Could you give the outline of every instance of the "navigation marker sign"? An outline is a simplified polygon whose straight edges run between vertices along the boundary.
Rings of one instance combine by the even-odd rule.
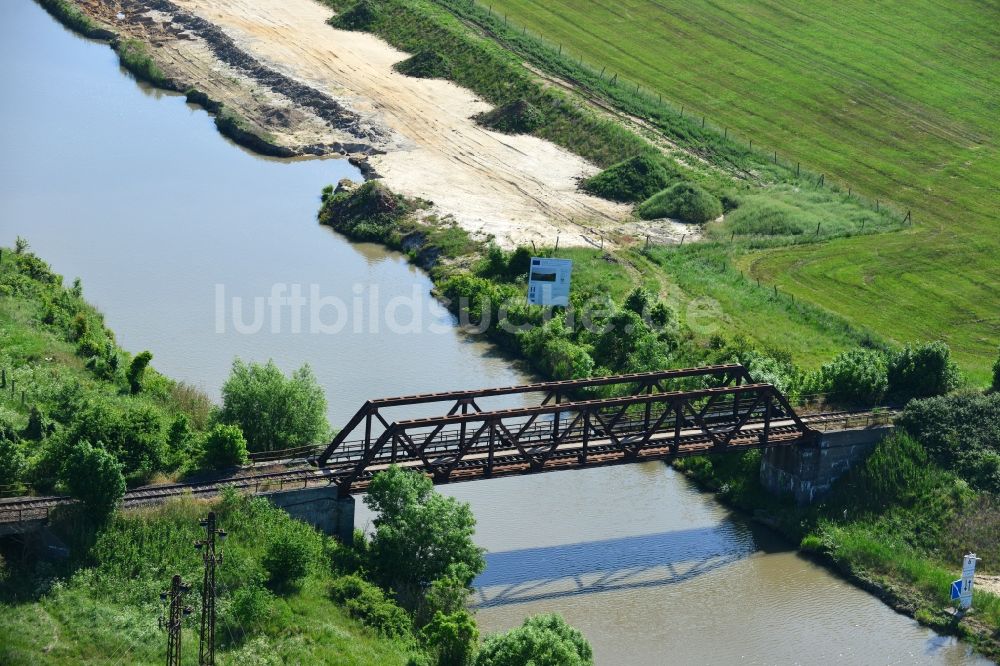
[[[958,600],[961,596],[962,580],[960,579],[952,582],[950,592],[950,600]]]
[[[979,560],[973,552],[964,557],[963,562],[962,577],[951,584],[951,600],[959,600],[959,608],[963,610],[969,609],[972,604],[974,578],[975,574],[976,564]]]
[[[533,305],[552,306],[569,306],[570,278],[572,267],[572,260],[563,259],[532,257],[529,275],[528,288],[528,303]]]

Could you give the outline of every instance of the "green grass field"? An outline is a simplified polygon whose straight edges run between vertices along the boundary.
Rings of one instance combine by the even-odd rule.
[[[729,128],[729,134],[771,150],[859,193],[913,211],[914,229],[898,234],[851,238],[756,253],[741,260],[741,267],[801,299],[807,299],[893,341],[942,338],[952,346],[957,359],[974,380],[984,380],[1000,339],[1000,287],[995,260],[1000,256],[1000,192],[994,178],[1000,173],[1000,4],[993,2],[932,3],[926,0],[873,4],[855,0],[833,4],[780,0],[753,2],[682,3],[677,0],[574,3],[567,0],[496,0],[492,10],[562,46],[564,52],[654,90],[690,114],[707,116],[710,124]]]

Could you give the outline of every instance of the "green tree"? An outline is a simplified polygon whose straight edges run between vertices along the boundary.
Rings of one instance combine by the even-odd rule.
[[[305,365],[286,378],[272,360],[265,365],[244,362],[236,358],[231,374],[222,389],[223,405],[218,416],[222,423],[240,426],[250,451],[277,450],[316,443],[327,435],[329,428],[325,415],[327,404],[322,390],[309,366]]]
[[[485,642],[475,662],[476,666],[585,666],[593,664],[592,649],[581,633],[569,625],[559,615],[538,615],[526,619],[522,625],[504,634],[490,636]]]
[[[446,615],[439,610],[421,632],[421,639],[435,657],[437,666],[468,666],[473,663],[478,637],[478,631],[475,620],[468,611],[462,609]]]
[[[145,371],[152,358],[152,354],[148,351],[143,351],[136,356],[132,361],[127,372],[127,378],[132,395],[138,393],[142,390],[142,382]]]
[[[468,505],[435,492],[431,481],[426,476],[394,466],[375,476],[365,498],[366,505],[379,516],[374,521],[375,531],[369,549],[371,567],[377,581],[396,592],[397,597],[404,606],[413,609],[419,605],[432,582],[448,575],[460,576],[465,587],[486,567],[482,549],[472,542],[476,522]]]
[[[238,426],[221,424],[216,424],[204,437],[202,444],[202,464],[207,467],[219,469],[240,465],[246,463],[248,458],[247,445],[242,432]]]
[[[936,341],[916,346],[906,345],[904,349],[890,359],[888,370],[889,393],[899,399],[904,400],[942,395],[951,391],[958,387],[960,382],[960,373],[958,367],[951,358],[949,346],[942,341]]]
[[[88,442],[82,441],[71,448],[61,471],[61,477],[71,496],[81,501],[92,518],[99,521],[109,517],[124,495],[126,487],[122,466],[111,453],[100,447],[91,446]]]

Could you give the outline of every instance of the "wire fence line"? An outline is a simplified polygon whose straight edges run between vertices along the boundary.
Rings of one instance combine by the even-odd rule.
[[[500,13],[491,3],[480,0],[469,0],[468,7],[478,12],[480,21],[491,24],[481,26],[493,32],[494,36],[509,43],[512,38],[530,39],[550,51],[550,55],[560,59],[605,83],[618,87],[629,94],[640,98],[648,104],[656,104],[682,119],[686,119],[696,127],[714,132],[737,148],[742,148],[762,165],[770,163],[794,172],[796,178],[818,187],[841,193],[878,213],[897,218],[901,225],[913,224],[912,212],[909,208],[904,212],[892,204],[876,197],[865,197],[855,192],[855,188],[847,182],[839,183],[827,178],[826,174],[803,169],[800,161],[781,155],[777,149],[755,141],[750,135],[741,136],[729,126],[712,121],[704,114],[692,113],[690,109],[664,98],[661,92],[643,86],[641,82],[626,79],[614,68],[587,61],[583,54],[573,54],[561,41],[548,38],[538,29],[530,30],[527,24],[518,24],[510,18],[509,13]],[[502,30],[511,34],[500,34]]]

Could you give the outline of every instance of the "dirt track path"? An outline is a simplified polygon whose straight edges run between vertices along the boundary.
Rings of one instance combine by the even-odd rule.
[[[583,194],[577,190],[577,180],[597,170],[581,158],[545,141],[529,136],[509,136],[480,128],[469,117],[490,107],[468,91],[449,82],[411,78],[393,71],[392,65],[408,56],[369,34],[335,30],[326,23],[331,11],[312,0],[175,0],[178,6],[217,25],[244,50],[274,69],[333,96],[373,123],[391,130],[386,154],[372,157],[370,163],[394,191],[433,200],[439,213],[452,215],[467,230],[481,234],[493,234],[505,246],[533,241],[550,245],[559,233],[561,245],[582,245],[599,242],[598,228],[620,230],[629,213],[626,207]]]

